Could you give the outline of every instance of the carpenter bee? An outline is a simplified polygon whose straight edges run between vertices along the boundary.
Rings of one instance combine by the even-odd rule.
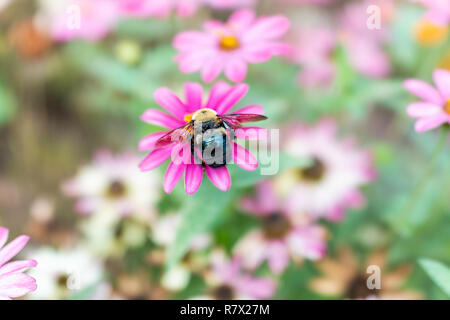
[[[203,165],[207,165],[213,168],[221,167],[230,162],[231,156],[231,142],[234,138],[234,130],[240,127],[242,123],[265,120],[267,117],[256,114],[234,114],[218,115],[213,109],[207,108],[202,108],[191,115],[187,116],[188,123],[181,127],[171,131],[159,139],[156,143],[155,147],[162,147],[167,146],[173,143],[190,142],[192,155],[198,159],[198,154],[194,150],[201,150],[201,158],[200,160]]]

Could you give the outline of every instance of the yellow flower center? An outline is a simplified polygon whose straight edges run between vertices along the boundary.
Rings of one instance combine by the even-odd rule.
[[[445,104],[444,107],[444,112],[445,112],[450,115],[450,99],[448,99]]]
[[[436,45],[442,43],[446,39],[448,32],[448,26],[438,26],[433,24],[426,20],[422,20],[416,27],[415,32],[416,37],[419,43],[423,45]]]
[[[227,36],[222,36],[220,40],[220,48],[223,50],[229,51],[234,50],[240,47],[240,44],[238,40],[235,36],[229,35]]]
[[[193,115],[192,113],[190,114],[185,115],[184,119],[185,123],[186,121],[187,123],[192,121],[192,117]]]

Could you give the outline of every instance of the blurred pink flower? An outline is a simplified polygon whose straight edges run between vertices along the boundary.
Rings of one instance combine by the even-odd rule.
[[[253,6],[256,2],[258,0],[204,0],[205,3],[212,7],[216,9],[233,9],[238,8],[249,7]]]
[[[326,230],[318,225],[309,223],[305,217],[296,216],[282,207],[281,202],[276,195],[273,186],[269,181],[265,181],[257,186],[257,192],[255,197],[250,197],[244,198],[242,205],[243,209],[252,214],[261,218],[263,222],[262,228],[252,231],[239,241],[235,249],[235,254],[242,258],[244,267],[254,269],[266,260],[271,271],[278,274],[285,270],[288,265],[291,256],[295,261],[299,261],[304,258],[315,260],[322,258],[325,255],[327,246],[325,240],[326,234]]]
[[[425,14],[425,19],[426,19],[438,25],[445,26],[450,23],[450,5],[448,0],[411,0],[412,2],[416,2],[421,4],[427,8],[427,12]]]
[[[249,88],[248,84],[239,84],[232,86],[224,82],[218,82],[211,89],[208,100],[203,100],[203,87],[197,83],[188,83],[184,84],[185,102],[181,101],[170,89],[164,87],[156,90],[154,96],[157,103],[172,115],[169,115],[157,109],[149,109],[141,117],[142,121],[172,130],[183,126],[190,122],[193,113],[202,108],[208,108],[220,115],[226,114],[231,109],[245,96]],[[223,166],[217,168],[213,168],[204,163],[200,164],[194,163],[191,155],[184,155],[183,151],[187,149],[191,152],[190,141],[177,143],[162,147],[155,148],[156,142],[162,137],[170,131],[165,131],[151,134],[142,139],[139,144],[139,150],[152,150],[139,166],[143,172],[154,169],[173,156],[166,171],[163,184],[165,192],[170,193],[185,172],[185,187],[186,193],[191,194],[195,193],[201,185],[203,174],[203,168],[213,184],[222,191],[228,190],[231,185],[231,179],[227,167]],[[232,161],[244,170],[255,170],[258,165],[256,158],[245,148],[231,140],[232,148]],[[236,137],[244,139],[257,139],[263,135],[265,130],[258,127],[247,127],[236,130]],[[263,114],[263,107],[256,105],[250,105],[232,112],[235,113],[242,113]],[[192,161],[174,161],[178,156],[184,159],[188,157]]]
[[[193,15],[204,0],[119,0],[119,5],[121,12],[127,15],[138,17],[144,17],[151,16],[163,18],[168,16],[174,10],[179,17],[187,17]]]
[[[150,175],[144,176],[136,167],[139,162],[139,157],[132,154],[126,154],[114,155],[108,151],[98,151],[92,164],[82,167],[75,177],[63,184],[63,190],[67,195],[78,198],[76,204],[76,210],[82,214],[88,214],[97,213],[100,211],[110,212],[121,215],[128,215],[133,214],[140,215],[144,215],[150,212],[159,198],[159,177],[155,172]]]
[[[59,1],[41,0],[41,10],[38,15],[43,24],[49,24],[50,32],[54,39],[60,41],[69,41],[76,38],[79,38],[91,41],[95,41],[100,39],[106,35],[114,26],[119,16],[117,5],[115,0],[65,0]]]
[[[217,78],[222,71],[228,79],[234,82],[240,82],[244,80],[247,74],[247,64],[265,62],[273,56],[288,53],[290,46],[276,40],[286,33],[290,25],[289,19],[281,15],[256,18],[255,13],[247,9],[242,9],[232,14],[227,23],[213,20],[204,23],[204,32],[196,31],[184,31],[177,35],[172,43],[179,52],[176,57],[181,73],[192,73],[200,70],[203,81],[210,82]]]
[[[332,221],[339,221],[343,219],[348,208],[358,208],[364,205],[365,201],[364,197],[358,188],[362,185],[372,181],[376,175],[371,154],[358,148],[352,139],[337,140],[336,124],[334,120],[326,119],[313,126],[298,124],[293,127],[286,133],[284,151],[294,157],[310,158],[312,162],[308,167],[288,170],[280,174],[276,181],[277,190],[288,197],[287,204],[289,212],[303,212],[317,218],[323,217]]]
[[[430,130],[440,126],[445,123],[450,123],[450,71],[442,69],[436,69],[433,74],[433,79],[436,85],[436,89],[429,84],[421,80],[415,79],[409,79],[404,82],[404,85],[406,89],[423,100],[423,101],[411,103],[407,108],[407,114],[411,117],[418,118],[415,124],[415,130],[418,132],[422,132]]]
[[[336,0],[281,0],[281,2],[283,2],[293,4],[328,4],[333,2]]]
[[[35,267],[38,263],[34,260],[19,260],[6,263],[20,252],[29,240],[29,236],[22,235],[13,240],[9,244],[5,245],[9,235],[9,230],[3,227],[0,227],[0,300],[8,300],[12,298],[20,297],[28,293],[28,292],[36,290],[36,280],[32,277],[26,274],[22,273],[26,268]]]
[[[222,251],[216,251],[211,254],[211,271],[206,276],[206,281],[210,288],[207,296],[197,297],[203,299],[231,300],[268,299],[275,293],[276,287],[276,282],[269,278],[255,277],[243,271],[241,261],[239,257],[234,257],[230,260],[227,259]]]

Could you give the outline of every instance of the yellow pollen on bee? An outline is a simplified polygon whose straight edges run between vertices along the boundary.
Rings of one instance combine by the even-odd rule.
[[[240,44],[238,40],[235,36],[229,35],[225,36],[222,36],[220,40],[220,48],[223,50],[229,51],[234,50],[240,47]]]
[[[192,120],[193,114],[187,114],[186,116],[185,114],[184,121],[187,122],[191,122]]]
[[[445,104],[444,107],[444,112],[450,115],[450,99],[448,99]]]

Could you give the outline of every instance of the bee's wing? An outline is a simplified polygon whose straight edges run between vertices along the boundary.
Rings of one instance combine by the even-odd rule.
[[[257,114],[225,114],[227,115],[223,115],[219,116],[219,118],[225,120],[230,126],[234,128],[238,128],[243,123],[260,121],[268,119],[265,116]]]
[[[185,125],[181,127],[172,130],[165,135],[163,136],[159,139],[158,140],[155,145],[156,148],[167,146],[173,143],[182,142],[186,141],[188,138],[193,132],[193,124],[194,123],[190,122]]]

